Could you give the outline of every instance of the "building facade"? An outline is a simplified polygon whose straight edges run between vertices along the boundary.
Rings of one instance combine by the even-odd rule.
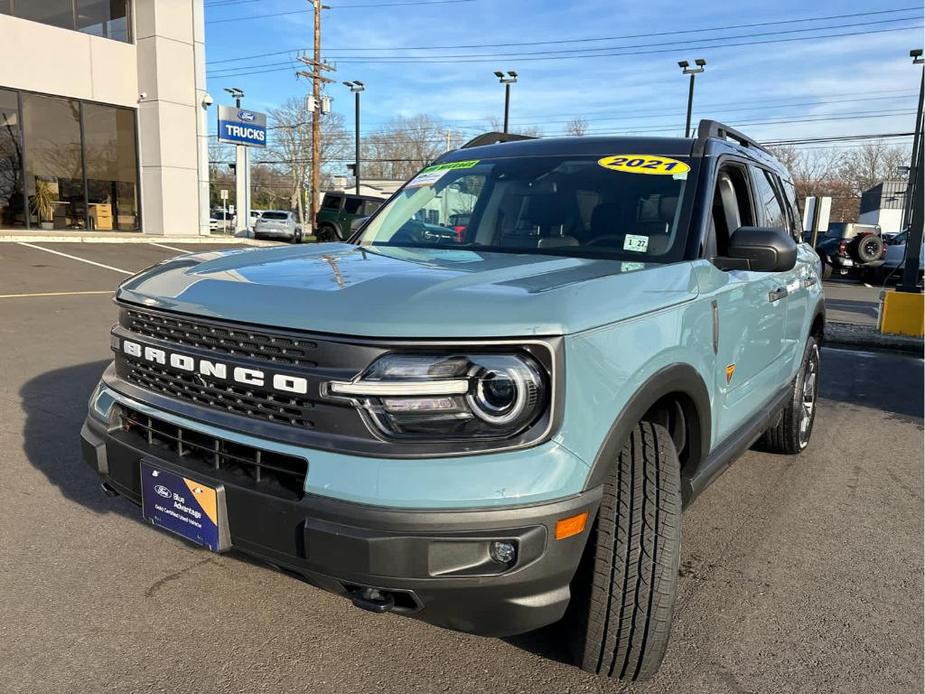
[[[0,38],[10,59],[0,61],[0,230],[138,231],[154,235],[208,234],[208,169],[207,108],[211,100],[206,93],[203,0],[0,0]]]
[[[890,180],[882,182],[863,192],[861,200],[858,219],[859,223],[880,225],[882,233],[899,233],[901,229],[907,182],[898,180]]]

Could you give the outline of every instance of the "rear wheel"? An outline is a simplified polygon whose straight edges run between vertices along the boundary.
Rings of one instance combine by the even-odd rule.
[[[810,336],[807,341],[801,366],[794,383],[790,398],[782,413],[780,421],[766,432],[760,442],[760,447],[770,452],[789,454],[798,454],[808,446],[813,428],[817,405],[820,365],[820,349],[815,337]]]
[[[831,278],[833,270],[831,263],[827,257],[822,257],[822,278],[825,282]]]
[[[870,263],[880,258],[884,248],[882,239],[876,235],[869,234],[858,239],[855,248],[855,254],[858,260],[862,263]]]
[[[567,616],[568,640],[575,650],[575,660],[582,669],[605,676],[628,680],[646,679],[657,671],[666,652],[677,589],[681,531],[681,502],[678,457],[670,435],[663,427],[642,421],[633,431],[620,453],[613,470],[606,481],[601,506],[582,563],[572,585],[573,596]]]

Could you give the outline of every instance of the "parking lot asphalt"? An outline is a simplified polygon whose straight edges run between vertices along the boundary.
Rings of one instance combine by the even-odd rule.
[[[824,283],[826,298],[827,320],[837,322],[876,327],[878,323],[880,295],[883,287],[868,285],[852,279],[833,279]]]
[[[799,458],[749,452],[700,497],[685,514],[679,601],[666,661],[655,679],[630,686],[595,678],[563,662],[565,648],[555,628],[505,641],[464,635],[392,615],[377,616],[236,554],[213,555],[145,525],[133,504],[101,495],[95,475],[81,462],[78,438],[89,392],[109,360],[108,333],[115,316],[110,291],[125,276],[176,252],[156,247],[36,244],[46,249],[0,243],[0,600],[0,692],[41,692],[569,692],[921,692],[923,688],[923,362],[911,357],[828,348],[823,351],[822,397],[812,446]]]

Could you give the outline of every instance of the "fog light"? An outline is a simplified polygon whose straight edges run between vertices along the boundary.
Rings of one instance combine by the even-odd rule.
[[[502,564],[512,564],[516,558],[516,547],[512,542],[506,541],[495,541],[490,544],[489,551],[490,555],[493,560]]]

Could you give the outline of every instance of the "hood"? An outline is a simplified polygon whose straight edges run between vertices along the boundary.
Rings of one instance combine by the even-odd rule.
[[[570,334],[694,299],[698,289],[689,263],[661,265],[540,255],[384,247],[371,249],[345,244],[314,244],[310,246],[286,246],[188,254],[160,264],[125,281],[117,292],[118,299],[154,308],[254,324],[343,335],[416,338],[504,337]]]

